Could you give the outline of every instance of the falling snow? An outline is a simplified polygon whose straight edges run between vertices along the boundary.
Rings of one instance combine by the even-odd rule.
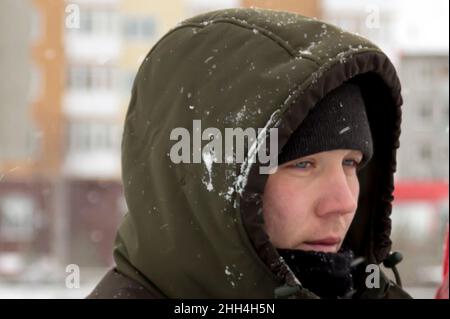
[[[307,48],[303,50],[299,50],[300,55],[301,54],[308,55],[312,55],[312,54],[311,50],[317,45],[317,43],[313,41]]]
[[[207,152],[202,152],[202,155],[203,161],[205,164],[206,168],[208,172],[208,176],[209,178],[207,182],[203,181],[208,191],[212,191],[214,188],[212,184],[212,171],[213,155],[210,150]]]
[[[234,263],[231,267],[227,265],[226,264],[224,272],[227,280],[233,288],[236,287],[237,283],[242,279],[243,275],[244,274],[238,271],[237,272],[236,266]]]
[[[340,135],[350,130],[350,127],[348,126],[346,127],[339,132]]]
[[[210,60],[214,58],[214,56],[211,56],[207,58],[204,62],[204,63],[208,63]]]

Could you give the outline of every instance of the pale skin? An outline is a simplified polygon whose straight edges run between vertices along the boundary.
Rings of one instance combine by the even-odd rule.
[[[265,229],[275,247],[286,249],[297,249],[309,251],[337,252],[340,248],[356,212],[359,193],[359,181],[357,175],[357,168],[363,157],[361,151],[340,149],[317,153],[296,159],[278,166],[277,171],[269,175],[265,188],[263,199],[263,211],[265,223]]]

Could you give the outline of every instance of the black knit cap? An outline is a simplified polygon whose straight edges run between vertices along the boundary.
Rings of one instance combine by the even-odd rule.
[[[358,150],[363,153],[363,158],[359,168],[365,166],[372,156],[373,152],[373,146],[370,128],[362,95],[359,86],[354,83],[344,83],[330,92],[321,100],[317,104],[309,113],[305,119],[297,129],[292,134],[280,153],[278,160],[279,165],[301,157],[325,151],[340,149],[349,149]]]

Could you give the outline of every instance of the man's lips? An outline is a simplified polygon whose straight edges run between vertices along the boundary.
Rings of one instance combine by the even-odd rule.
[[[326,237],[328,238],[324,238],[316,240],[309,241],[305,241],[300,245],[300,249],[317,251],[330,252],[337,252],[339,248],[339,246],[341,242],[341,238],[337,237]]]
[[[308,245],[312,245],[329,246],[333,246],[337,245],[341,242],[341,238],[337,237],[328,237],[326,238],[319,239],[317,240],[307,241],[303,242]]]

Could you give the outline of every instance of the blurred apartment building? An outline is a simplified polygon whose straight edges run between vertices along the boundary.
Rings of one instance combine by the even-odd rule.
[[[0,276],[9,277],[25,274],[40,266],[50,268],[73,263],[83,266],[106,266],[112,262],[111,252],[116,228],[120,219],[127,211],[120,179],[120,147],[122,127],[130,96],[132,82],[142,60],[159,37],[183,17],[184,7],[180,1],[165,3],[157,1],[103,0],[35,0],[21,1],[7,0],[0,3],[1,20],[4,25],[1,32],[2,56],[2,67],[10,81],[1,81],[2,105],[0,114]],[[16,32],[10,32],[9,25],[14,25]]]
[[[1,66],[3,78],[0,82],[1,105],[0,110],[0,275],[13,275],[25,271],[34,256],[49,256],[54,250],[53,244],[54,230],[52,223],[57,214],[54,208],[53,193],[55,189],[55,180],[59,174],[62,152],[60,138],[62,134],[61,102],[63,93],[63,81],[64,57],[62,39],[62,21],[63,3],[56,1],[22,1],[6,0],[0,2],[0,21],[2,27],[0,33]]]
[[[369,4],[354,0],[310,0],[306,1],[234,0],[207,1],[193,0],[149,1],[129,0],[30,0],[26,1],[4,0],[0,2],[2,59],[0,63],[9,81],[0,81],[1,106],[0,111],[0,276],[26,272],[31,260],[38,256],[64,264],[72,263],[91,266],[104,266],[110,264],[114,234],[120,219],[127,211],[120,179],[120,147],[123,122],[129,101],[132,82],[140,63],[153,45],[166,31],[184,18],[204,11],[233,6],[260,7],[291,11],[325,20],[369,38],[387,52],[398,69],[402,83],[404,100],[403,125],[397,175],[397,223],[404,230],[394,234],[402,243],[424,231],[425,240],[439,218],[445,223],[445,211],[448,221],[448,207],[441,203],[448,198],[448,43],[443,43],[432,26],[422,28],[414,20],[418,12],[408,12],[395,1],[379,0]],[[419,218],[410,218],[412,204]],[[430,213],[439,216],[430,221]],[[429,192],[436,196],[419,196]],[[11,24],[15,29],[14,33],[9,32]]]

